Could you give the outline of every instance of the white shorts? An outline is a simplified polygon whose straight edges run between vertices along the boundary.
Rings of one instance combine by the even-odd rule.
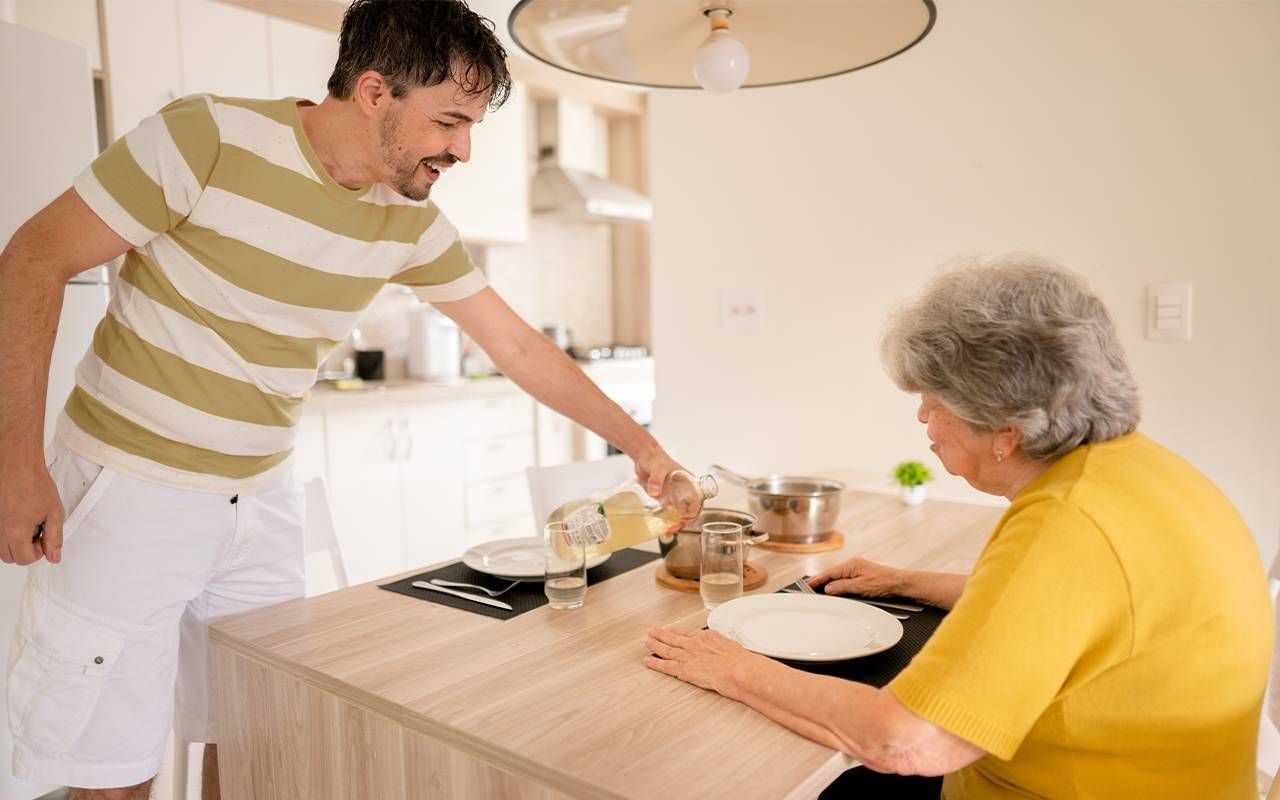
[[[304,596],[304,508],[301,488],[288,476],[275,486],[236,496],[169,488],[102,468],[59,446],[50,469],[66,511],[62,562],[54,566],[43,560],[29,567],[7,673],[7,706],[14,743],[13,772],[23,780],[85,788],[131,787],[158,773],[171,727],[185,740],[216,742],[207,626],[213,619]]]

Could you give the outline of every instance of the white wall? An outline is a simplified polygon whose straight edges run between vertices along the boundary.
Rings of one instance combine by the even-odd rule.
[[[1101,2],[941,0],[936,28],[917,49],[864,71],[818,82],[720,95],[657,90],[651,97],[655,351],[658,357],[656,433],[693,467],[717,460],[749,471],[862,472],[880,479],[896,461],[914,457],[938,467],[914,414],[914,399],[894,389],[878,365],[877,338],[890,306],[919,291],[933,269],[954,255],[1026,249],[1046,255],[1085,275],[1111,308],[1144,394],[1144,431],[1189,458],[1228,492],[1250,524],[1268,560],[1280,535],[1280,201],[1280,2]],[[1194,339],[1182,344],[1143,340],[1144,286],[1168,279],[1194,282]],[[763,312],[759,333],[731,333],[719,321],[722,292],[732,286],[758,295]],[[957,479],[945,478],[934,492],[977,496]]]

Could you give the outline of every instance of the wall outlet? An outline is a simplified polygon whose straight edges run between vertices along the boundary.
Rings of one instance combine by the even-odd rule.
[[[758,297],[754,291],[747,289],[730,289],[721,292],[721,324],[724,329],[736,333],[755,333],[760,331],[761,308]]]
[[[1192,286],[1189,282],[1152,284],[1147,287],[1146,309],[1147,313],[1146,336],[1147,340],[1166,341],[1188,341],[1191,337]]]

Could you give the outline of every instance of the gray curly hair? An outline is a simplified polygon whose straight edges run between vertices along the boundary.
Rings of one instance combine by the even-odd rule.
[[[976,260],[948,270],[934,278],[920,297],[893,314],[881,343],[882,360],[893,381],[904,391],[930,393],[977,431],[992,432],[1011,425],[1021,432],[1021,448],[1030,459],[1053,460],[1083,444],[1109,440],[1135,430],[1140,416],[1139,395],[1107,310],[1080,277],[1047,260],[1024,254],[1012,254],[988,260]]]

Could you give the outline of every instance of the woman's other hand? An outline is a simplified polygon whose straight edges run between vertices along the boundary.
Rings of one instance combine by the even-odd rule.
[[[903,593],[903,571],[858,557],[854,557],[807,580],[810,586],[831,595],[852,594],[872,597],[899,594]]]
[[[727,695],[729,682],[735,668],[751,656],[742,646],[711,630],[687,630],[672,628],[657,628],[648,630],[645,643],[653,655],[646,657],[645,666],[703,688]]]

